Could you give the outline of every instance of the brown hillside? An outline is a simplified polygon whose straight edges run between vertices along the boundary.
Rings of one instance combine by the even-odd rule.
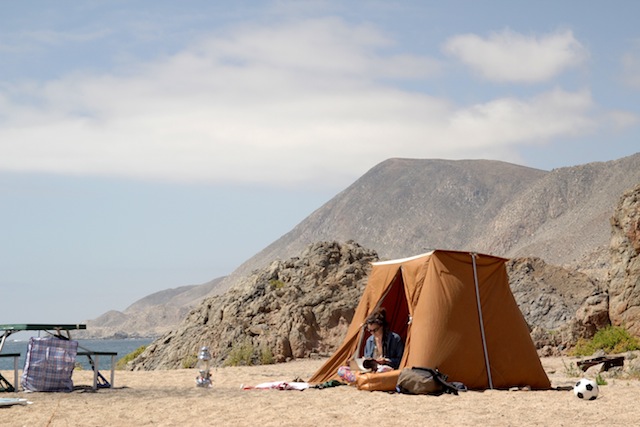
[[[551,264],[575,267],[599,279],[605,278],[608,266],[609,221],[621,193],[640,182],[640,153],[622,159],[558,169],[548,172],[496,161],[480,160],[429,160],[391,159],[379,164],[280,238],[244,263],[221,284],[221,289],[227,288],[249,271],[267,264],[274,259],[285,259],[299,252],[309,243],[326,240],[354,240],[377,251],[382,259],[397,258],[421,253],[433,248],[476,251],[506,257],[537,257]]]

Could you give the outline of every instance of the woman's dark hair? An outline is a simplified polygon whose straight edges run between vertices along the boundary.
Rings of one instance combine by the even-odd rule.
[[[382,326],[386,330],[388,326],[386,315],[386,309],[383,307],[381,307],[372,312],[367,318],[366,323],[367,325],[374,324],[378,324]]]

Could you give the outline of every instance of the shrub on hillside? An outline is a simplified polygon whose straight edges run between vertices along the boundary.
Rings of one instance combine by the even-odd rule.
[[[145,350],[147,346],[144,345],[137,348],[137,349],[121,358],[116,362],[115,369],[120,370],[121,370],[125,369],[128,362],[134,359],[139,355]]]
[[[254,354],[255,350],[252,344],[248,340],[243,343],[239,343],[234,345],[224,363],[224,366],[241,366],[239,365],[249,366],[254,364],[253,359]]]
[[[573,351],[574,356],[592,356],[596,351],[601,350],[607,353],[620,353],[629,351],[640,350],[640,343],[637,338],[631,335],[625,328],[618,326],[609,326],[596,332],[592,339],[588,340],[584,339],[580,339],[577,343]]]

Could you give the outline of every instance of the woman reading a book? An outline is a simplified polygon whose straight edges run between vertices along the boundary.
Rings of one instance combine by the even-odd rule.
[[[396,333],[390,330],[386,317],[386,312],[385,308],[379,308],[368,316],[366,323],[367,330],[371,334],[365,343],[364,357],[368,359],[372,359],[377,363],[373,365],[387,365],[394,369],[398,368],[404,352],[404,343],[401,337]]]
[[[365,344],[364,359],[361,366],[348,366],[340,366],[337,373],[340,378],[353,385],[356,381],[356,372],[383,372],[394,369],[398,369],[400,363],[404,352],[404,343],[401,337],[396,333],[390,330],[386,317],[386,309],[380,308],[370,314],[365,321],[365,326],[370,334]]]

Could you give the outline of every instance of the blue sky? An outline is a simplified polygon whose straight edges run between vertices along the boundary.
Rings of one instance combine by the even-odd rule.
[[[205,282],[228,273],[289,230],[379,162],[392,157],[502,160],[545,170],[619,158],[640,151],[640,32],[637,22],[640,6],[636,1],[587,2],[581,1],[231,1],[1,1],[0,27],[0,289],[3,305],[2,323],[33,322],[78,322],[94,318],[110,309],[122,310],[139,298],[164,289]]]

